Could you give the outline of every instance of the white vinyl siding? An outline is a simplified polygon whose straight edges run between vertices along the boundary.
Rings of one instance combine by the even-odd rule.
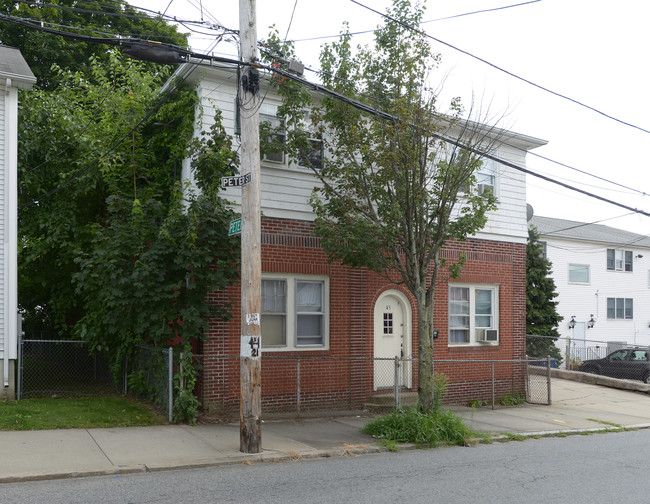
[[[574,334],[568,323],[574,315],[576,322],[587,324],[592,317],[595,321],[594,327],[586,329],[586,339],[605,343],[609,341],[620,341],[631,345],[650,346],[650,318],[643,308],[650,305],[650,249],[635,246],[632,256],[633,264],[632,271],[613,271],[606,268],[607,249],[617,249],[608,244],[568,239],[546,235],[542,237],[547,244],[547,255],[552,264],[552,275],[558,296],[553,300],[558,303],[557,310],[562,319],[557,328],[562,338],[574,338]],[[569,276],[569,264],[589,265],[589,284],[584,284],[571,282]],[[625,300],[620,307],[616,317],[616,308],[610,300],[608,317],[608,299],[632,299],[628,306],[628,319],[625,315]],[[625,250],[625,246],[621,246],[619,250]],[[615,313],[612,318],[612,307]]]
[[[309,202],[313,189],[321,183],[308,168],[297,165],[263,160],[261,164],[261,207],[265,216],[272,217],[307,220],[313,221],[315,217]],[[487,164],[493,167],[499,205],[498,210],[489,214],[486,226],[476,234],[476,238],[522,243],[526,242],[527,236],[525,174],[518,170],[491,161]],[[221,110],[224,125],[227,132],[234,135],[236,118],[235,110],[236,78],[234,72],[221,71],[215,75],[213,70],[200,69],[204,74],[197,89],[203,108],[201,123],[197,125],[196,132],[207,131],[213,122],[215,110]],[[499,157],[520,166],[525,167],[525,148],[534,148],[544,142],[526,137],[519,141],[520,137],[514,134],[509,134],[504,140],[508,145],[500,145],[496,151]],[[280,100],[263,86],[261,93],[264,99],[265,112],[280,104]],[[241,189],[231,188],[225,192],[225,197],[233,202],[235,210],[241,205]],[[235,137],[233,148],[238,148]],[[522,144],[522,148],[515,147]]]

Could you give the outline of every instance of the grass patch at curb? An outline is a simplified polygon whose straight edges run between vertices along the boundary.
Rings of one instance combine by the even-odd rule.
[[[13,430],[34,430],[80,428],[101,428],[158,425],[169,423],[161,414],[148,404],[133,398],[121,396],[110,396],[108,397],[61,398],[24,399],[20,401],[0,401],[0,430],[8,431]]]
[[[381,440],[383,447],[391,451],[396,450],[396,444],[412,443],[419,446],[435,447],[442,445],[452,445],[467,446],[475,444],[475,439],[487,437],[469,429],[458,416],[447,410],[437,410],[427,414],[420,412],[413,408],[409,409],[396,408],[390,413],[368,423],[361,431]]]

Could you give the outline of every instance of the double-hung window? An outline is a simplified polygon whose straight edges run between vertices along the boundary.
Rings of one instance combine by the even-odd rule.
[[[614,271],[620,271],[633,272],[633,252],[630,250],[607,249],[607,270]]]
[[[323,349],[328,346],[328,279],[319,277],[304,277],[292,275],[275,276],[262,279],[262,297],[261,302],[262,308],[261,331],[263,348],[270,348],[280,350],[311,349],[316,348]]]
[[[497,286],[472,285],[450,285],[449,290],[449,345],[469,345],[481,343],[498,343],[498,290]]]
[[[633,319],[633,298],[607,298],[607,319]]]
[[[490,191],[495,194],[496,188],[496,169],[497,163],[493,160],[485,157],[481,159],[481,166],[477,169],[476,173],[477,193],[482,194],[486,191]]]
[[[259,120],[261,128],[268,128],[269,133],[268,140],[268,145],[265,150],[263,158],[266,161],[270,161],[276,163],[285,163],[285,155],[282,147],[285,143],[286,139],[286,134],[282,120],[277,115],[278,106],[267,103],[261,103],[259,111]]]

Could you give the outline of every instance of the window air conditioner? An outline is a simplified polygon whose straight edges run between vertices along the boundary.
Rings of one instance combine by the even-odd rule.
[[[491,185],[487,184],[478,184],[477,189],[478,194],[481,195],[488,191],[493,193],[495,188]]]
[[[476,337],[477,341],[482,342],[498,342],[498,330],[494,329],[476,329]]]

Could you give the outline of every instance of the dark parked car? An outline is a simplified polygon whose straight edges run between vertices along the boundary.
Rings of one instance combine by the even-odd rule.
[[[587,372],[615,378],[640,380],[650,384],[650,371],[649,348],[628,348],[615,351],[604,358],[584,361],[578,368],[579,371]]]

